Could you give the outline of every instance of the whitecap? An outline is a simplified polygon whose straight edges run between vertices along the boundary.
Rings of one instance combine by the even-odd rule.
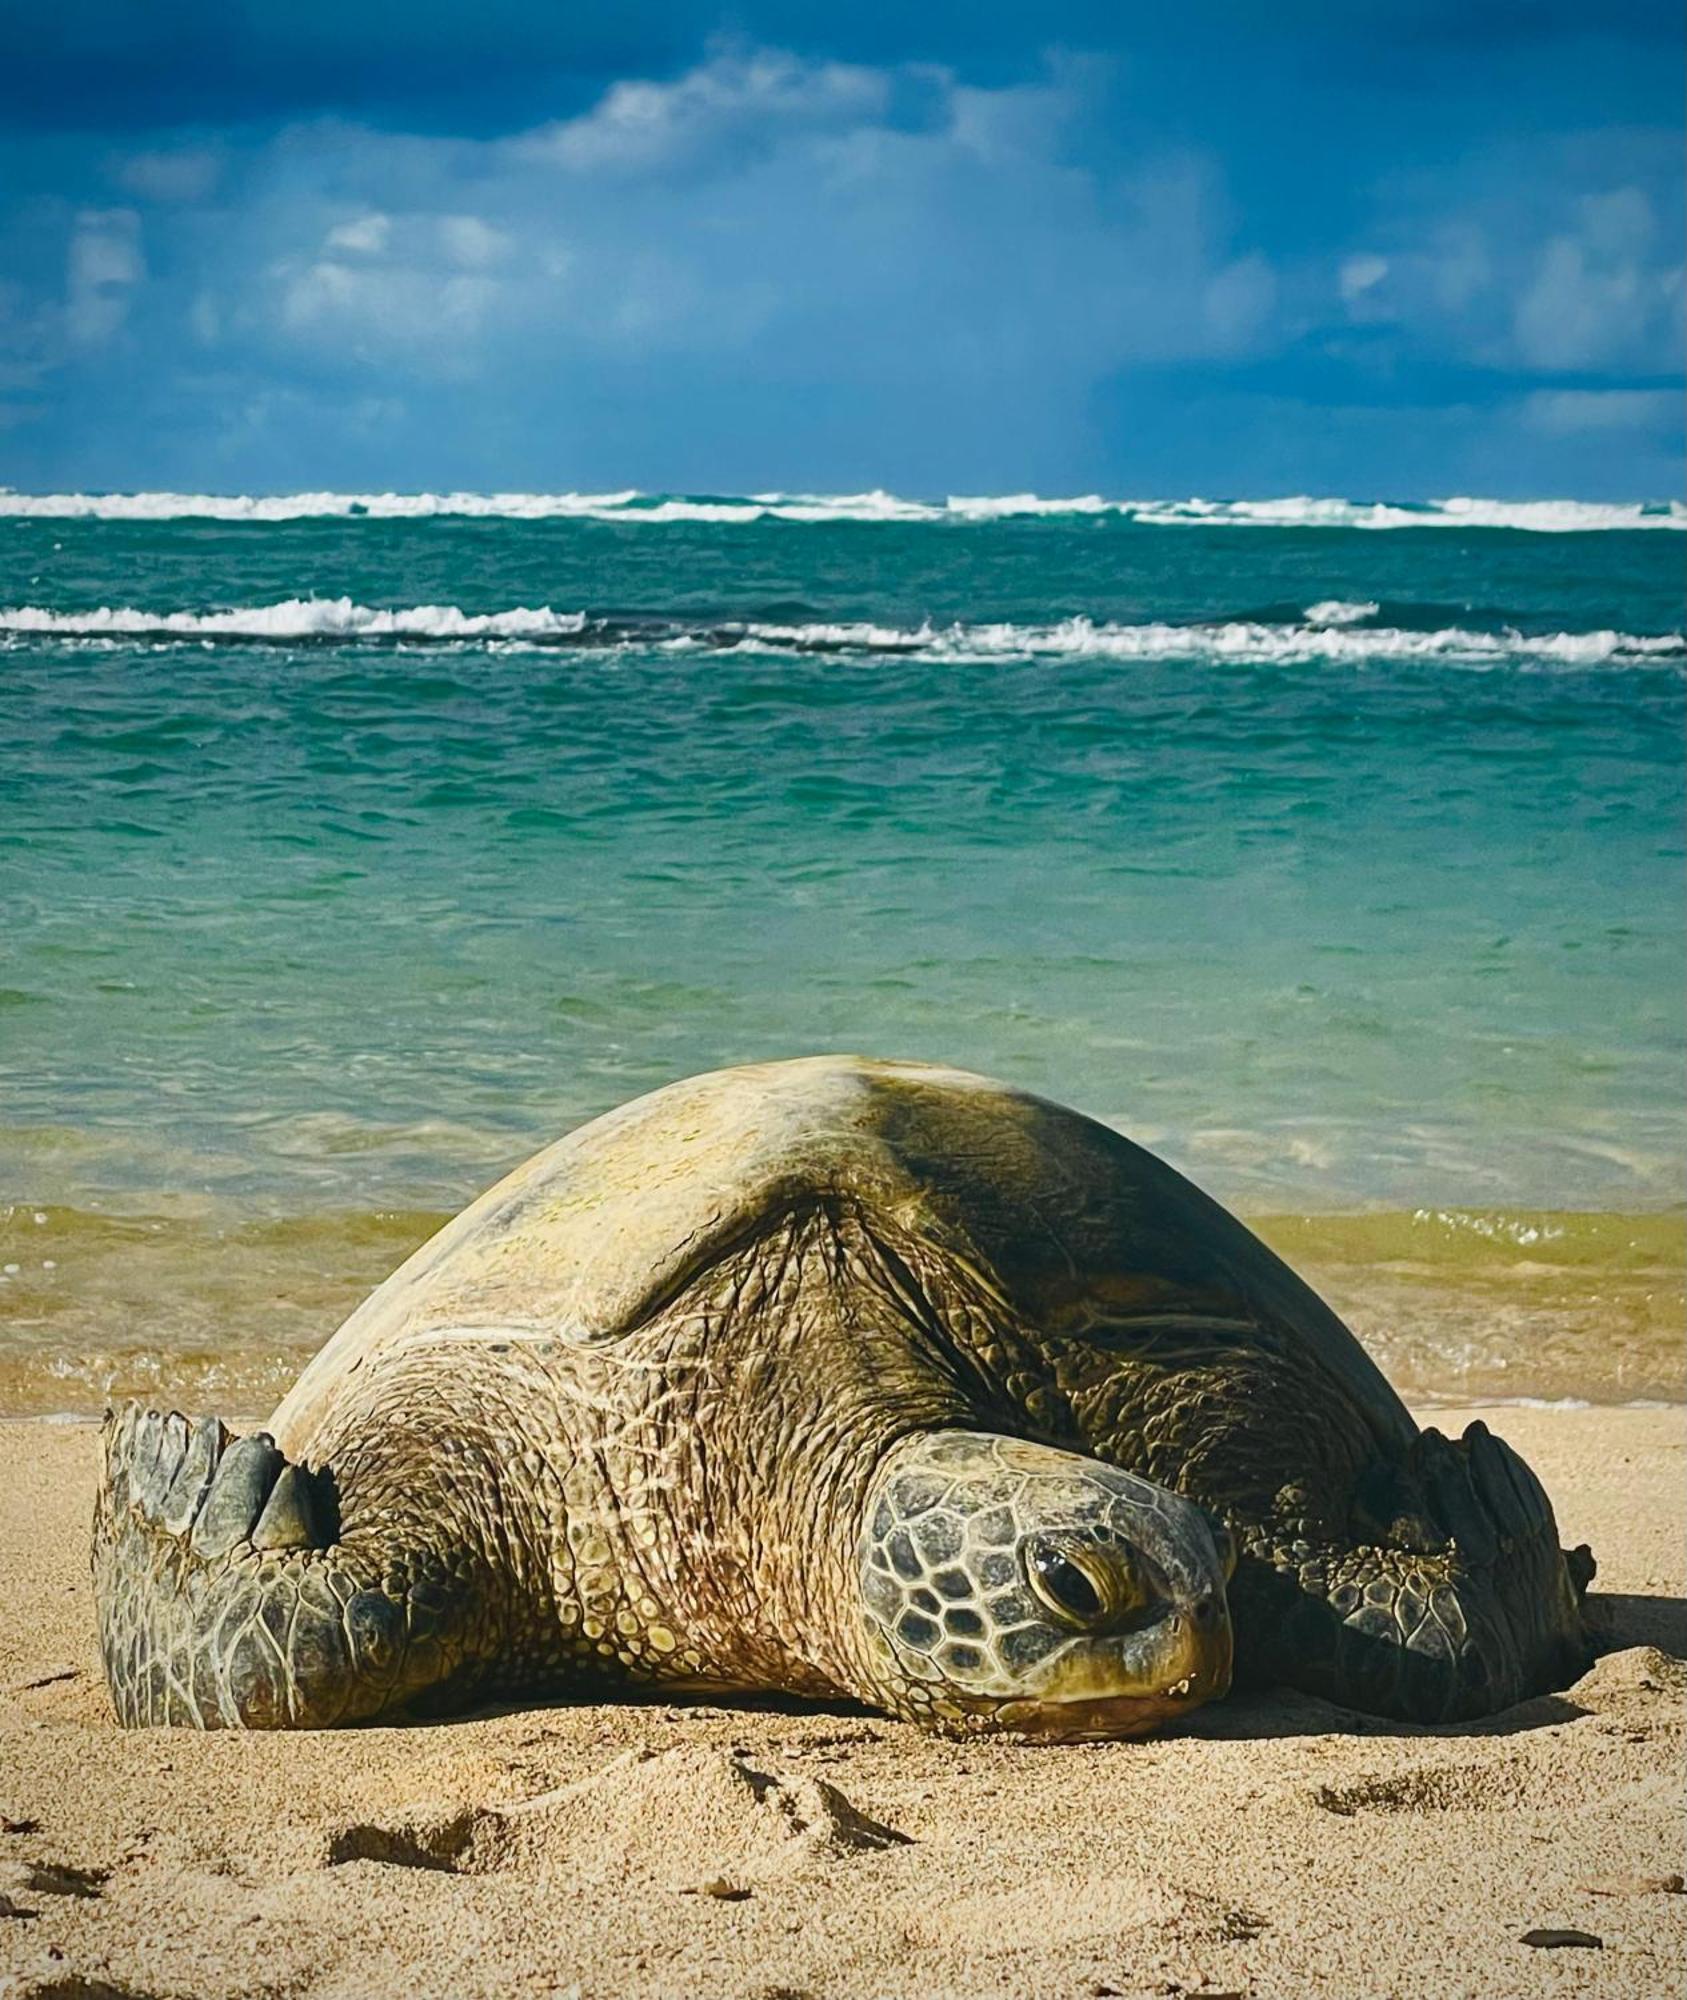
[[[1307,624],[1316,627],[1340,626],[1360,623],[1378,614],[1380,607],[1376,601],[1364,601],[1324,600],[1305,608],[1303,616]]]
[[[0,609],[0,637],[142,642],[364,643],[641,646],[693,650],[914,655],[960,663],[1047,657],[1290,665],[1315,662],[1440,661],[1480,668],[1517,664],[1575,668],[1681,662],[1687,655],[1687,638],[1605,630],[1535,634],[1450,627],[1424,631],[1362,626],[1373,605],[1326,604],[1310,610],[1341,617],[1287,625],[1245,621],[1185,625],[1105,623],[1080,614],[1045,624],[996,623],[898,626],[862,621],[779,623],[614,621],[540,605],[474,613],[453,605],[374,608],[344,598],[292,599],[261,606],[154,611],[130,606],[69,611],[30,605]]]
[[[0,609],[0,633],[87,638],[196,639],[240,639],[279,642],[339,639],[473,640],[478,639],[553,640],[580,635],[588,623],[583,613],[521,607],[485,614],[466,613],[456,606],[426,605],[395,609],[374,608],[342,599],[291,599],[268,605],[217,610],[153,611],[131,607],[99,607],[83,613],[29,606]]]
[[[1459,496],[1416,503],[1373,502],[1306,496],[1292,496],[1268,500],[1144,502],[1131,507],[1132,519],[1143,525],[1363,529],[1485,529],[1559,533],[1625,530],[1687,530],[1687,503],[1592,503],[1569,500],[1503,501]]]
[[[1012,519],[1114,516],[1137,525],[1379,529],[1491,529],[1560,533],[1644,529],[1687,530],[1687,503],[1593,503],[1562,499],[1505,501],[1461,496],[1413,503],[1307,496],[1254,500],[1104,498],[1097,494],[1051,499],[1030,492],[991,496],[952,496],[942,501],[899,497],[882,489],[843,495],[767,492],[744,496],[650,495],[633,488],[602,492],[295,493],[284,496],[164,492],[27,494],[0,487],[0,517],[137,521],[211,519],[234,523],[275,523],[314,518],[423,519],[446,517],[608,521],[657,526],[684,523],[746,525],[762,522],[986,525]]]

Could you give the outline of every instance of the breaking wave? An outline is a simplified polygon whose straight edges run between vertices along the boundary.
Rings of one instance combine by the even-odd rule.
[[[1374,601],[1323,600],[1306,608],[1303,615],[1308,624],[1317,627],[1333,627],[1359,624],[1377,616],[1381,607]]]
[[[272,523],[314,518],[590,520],[650,525],[681,523],[736,525],[772,520],[799,523],[980,523],[1043,517],[1105,516],[1141,526],[1222,526],[1382,530],[1400,528],[1503,529],[1555,533],[1644,529],[1687,530],[1687,503],[1593,503],[1570,500],[1509,501],[1464,497],[1406,503],[1298,496],[1261,500],[1047,498],[1027,493],[926,500],[903,498],[881,490],[847,495],[764,493],[745,496],[648,495],[633,489],[601,493],[303,493],[263,496],[153,492],[125,494],[24,494],[0,487],[0,517],[69,520],[159,521],[196,518],[238,523]]]
[[[518,648],[656,649],[913,656],[956,661],[1051,657],[1291,663],[1316,660],[1433,660],[1479,666],[1515,662],[1581,667],[1677,662],[1687,658],[1687,638],[1606,630],[1536,634],[1451,627],[1429,630],[1367,627],[1376,605],[1333,601],[1308,606],[1303,622],[1275,624],[1251,619],[1182,625],[1105,623],[1079,615],[1043,624],[994,623],[900,626],[863,622],[792,623],[601,617],[540,606],[475,613],[447,604],[382,609],[340,599],[291,599],[267,605],[224,609],[152,611],[129,606],[76,612],[29,606],[0,609],[0,635],[16,643],[32,638],[160,643],[495,645]]]
[[[152,611],[128,607],[99,607],[82,613],[31,606],[0,609],[0,633],[81,638],[271,642],[285,644],[315,641],[407,641],[434,642],[510,640],[558,644],[583,638],[590,622],[583,613],[558,613],[545,606],[471,615],[454,606],[427,605],[391,610],[365,606],[346,599],[290,599],[264,606],[198,611]]]

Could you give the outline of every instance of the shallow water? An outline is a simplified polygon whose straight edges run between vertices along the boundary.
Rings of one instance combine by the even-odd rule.
[[[1014,1079],[1117,1123],[1251,1215],[1332,1297],[1417,1394],[1679,1395],[1683,717],[1679,514],[1198,510],[701,501],[556,504],[266,503],[284,518],[223,520],[174,504],[32,513],[0,496],[0,1195],[15,1202],[0,1285],[0,1406],[83,1407],[112,1387],[185,1385],[252,1409],[438,1215],[557,1132],[675,1074],[828,1047],[943,1059]]]
[[[447,1218],[446,1211],[342,1211],[263,1218],[241,1205],[177,1198],[153,1213],[117,1213],[22,1205],[0,1210],[0,1253],[7,1320],[0,1341],[0,1412],[39,1414],[98,1409],[107,1399],[133,1395],[254,1418],[269,1411],[322,1340],[367,1292]],[[1467,1212],[1254,1216],[1252,1225],[1344,1314],[1395,1383],[1414,1400],[1526,1399],[1633,1402],[1682,1399],[1685,1223],[1679,1214],[1487,1214]]]

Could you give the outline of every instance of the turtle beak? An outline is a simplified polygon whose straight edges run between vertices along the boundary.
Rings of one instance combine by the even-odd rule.
[[[1156,1622],[1135,1631],[1080,1641],[1065,1652],[1033,1699],[1004,1704],[997,1714],[1002,1726],[1048,1742],[1138,1737],[1176,1722],[1205,1702],[1224,1696],[1230,1685],[1234,1640],[1223,1595],[1213,1592],[1183,1606],[1168,1609]]]
[[[1167,1612],[1163,1618],[1139,1634],[1129,1635],[1136,1645],[1126,1656],[1126,1665],[1151,1692],[1145,1697],[1150,1703],[1168,1703],[1173,1714],[1228,1692],[1233,1665],[1233,1638],[1227,1604],[1221,1592],[1214,1591]]]

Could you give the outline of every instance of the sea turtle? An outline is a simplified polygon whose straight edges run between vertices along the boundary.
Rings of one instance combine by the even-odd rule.
[[[321,1727],[403,1709],[440,1712],[494,1695],[648,1686],[848,1697],[952,1731],[1002,1728],[1055,1738],[1136,1735],[1223,1693],[1238,1671],[1398,1718],[1472,1717],[1572,1679],[1589,1657],[1580,1604],[1592,1558],[1561,1552],[1550,1504],[1526,1465],[1478,1422],[1457,1442],[1422,1431],[1337,1317],[1238,1221],[1153,1155],[1073,1110],[963,1072],[917,1064],[824,1057],[722,1071],[662,1088],[566,1136],[486,1193],[409,1259],[329,1339],[261,1432],[232,1442],[220,1423],[130,1408],[107,1419],[93,1558],[105,1669],[122,1722]]]

